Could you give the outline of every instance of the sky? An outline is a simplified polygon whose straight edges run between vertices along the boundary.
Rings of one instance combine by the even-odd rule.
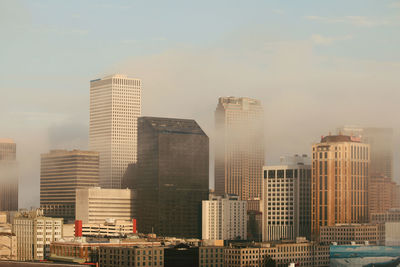
[[[114,73],[120,73],[143,80],[143,115],[195,119],[210,137],[212,146],[214,123],[214,113],[219,96],[240,96],[256,98],[262,101],[265,115],[266,164],[277,164],[281,155],[310,154],[311,144],[343,125],[356,125],[395,128],[395,179],[399,181],[400,109],[400,0],[308,1],[206,1],[95,1],[83,0],[77,1],[1,0],[0,5],[0,137],[13,138],[17,144],[20,178],[20,207],[38,206],[39,200],[40,154],[54,148],[87,149],[89,112],[89,81]]]

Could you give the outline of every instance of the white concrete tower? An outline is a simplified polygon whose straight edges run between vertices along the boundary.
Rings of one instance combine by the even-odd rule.
[[[141,114],[141,79],[128,78],[126,75],[114,75],[90,81],[90,115],[89,146],[90,150],[100,152],[100,186],[106,188],[121,188],[121,180],[128,164],[136,162],[137,158],[137,119]]]

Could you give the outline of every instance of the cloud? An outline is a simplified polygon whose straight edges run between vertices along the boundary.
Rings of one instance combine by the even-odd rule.
[[[395,20],[391,19],[376,18],[372,18],[364,16],[350,16],[334,17],[312,16],[306,16],[305,18],[309,20],[322,22],[325,23],[340,23],[354,25],[354,26],[367,27],[380,26],[389,25],[395,23]]]
[[[335,37],[331,37],[323,36],[319,34],[314,34],[311,36],[311,40],[312,40],[314,44],[319,45],[329,45],[336,41],[340,41],[352,39],[352,37],[351,35],[339,36]]]

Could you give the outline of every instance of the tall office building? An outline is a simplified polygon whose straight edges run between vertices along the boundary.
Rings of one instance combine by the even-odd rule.
[[[70,151],[64,150],[51,150],[50,153],[42,154],[41,159],[40,197],[40,205],[46,216],[64,218],[65,222],[71,221],[75,220],[75,211],[76,205],[75,201],[76,195],[76,189],[84,187],[94,186],[98,186],[99,180],[99,152],[75,150]]]
[[[368,221],[368,184],[370,157],[370,145],[362,143],[359,138],[341,135],[330,136],[322,137],[320,143],[312,145],[312,239],[318,239],[321,226],[330,226],[340,223],[362,223]]]
[[[262,233],[263,237],[263,241],[294,240],[300,236],[310,238],[311,233],[311,169],[310,160],[306,155],[300,156],[281,158],[281,165],[275,166],[266,166],[263,168],[264,172],[263,187],[263,229]]]
[[[221,195],[225,193],[238,195],[243,200],[255,199],[261,197],[262,172],[262,168],[264,164],[265,153],[264,149],[263,110],[260,101],[248,98],[220,97],[215,113],[215,125],[216,129],[215,138],[215,194]]]
[[[133,177],[133,185],[137,192],[137,202],[138,232],[149,233],[153,231],[157,234],[162,235],[184,237],[201,237],[201,208],[202,200],[208,199],[209,181],[209,141],[208,137],[194,120],[150,117],[140,117],[138,121],[138,160]]]
[[[368,186],[368,195],[369,217],[371,214],[385,212],[392,208],[397,208],[396,198],[397,198],[397,185],[391,178],[380,175],[378,176],[371,176]]]
[[[202,205],[202,239],[221,240],[247,240],[247,202],[245,201],[239,200],[238,196],[231,195],[217,196],[210,195],[209,200],[203,200]]]
[[[9,211],[18,210],[18,173],[16,157],[16,145],[12,139],[4,139],[0,139],[0,210],[5,211]]]
[[[90,81],[90,118],[89,141],[89,150],[100,152],[100,186],[106,188],[121,188],[121,180],[126,169],[129,163],[137,162],[137,119],[141,114],[141,80],[129,78],[124,75],[114,75]]]
[[[363,127],[351,126],[345,126],[338,129],[341,134],[360,137],[362,142],[365,143],[370,144],[370,174],[377,177],[381,175],[394,179],[393,174],[393,129],[391,128]]]

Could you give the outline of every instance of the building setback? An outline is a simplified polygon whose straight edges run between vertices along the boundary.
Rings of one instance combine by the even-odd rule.
[[[300,236],[310,238],[311,226],[311,168],[309,160],[306,155],[300,156],[296,156],[288,158],[281,158],[282,165],[274,166],[266,166],[263,168],[264,172],[263,187],[263,241],[294,240]]]
[[[315,241],[319,237],[320,227],[325,226],[332,226],[339,223],[363,223],[368,221],[368,184],[370,157],[370,145],[361,143],[359,139],[353,137],[341,135],[335,136],[330,136],[322,137],[320,142],[312,146],[312,220],[312,237]]]
[[[0,211],[14,211],[18,210],[18,173],[16,157],[16,145],[12,139],[0,138]]]
[[[138,121],[138,161],[135,170],[132,183],[137,191],[138,231],[146,233],[154,233],[165,236],[190,237],[201,238],[201,203],[208,198],[209,170],[209,139],[199,126],[194,120],[147,117],[141,117]]]
[[[234,240],[238,239],[243,240],[247,240],[247,205],[246,201],[241,201],[238,196],[229,195],[221,196],[216,196],[210,195],[209,200],[203,200],[202,205],[202,239],[221,240]]]
[[[99,155],[97,152],[76,150],[69,151],[65,150],[52,150],[48,153],[41,155],[40,199],[40,205],[44,212],[45,216],[64,218],[65,223],[66,222],[75,220],[75,211],[76,189],[84,187],[98,186],[99,180]]]
[[[76,190],[76,219],[81,220],[84,224],[91,223],[99,224],[103,223],[108,219],[131,221],[135,216],[135,209],[134,204],[135,197],[134,190],[126,189],[106,189],[98,187],[91,187],[89,188],[80,188]]]
[[[264,149],[263,110],[260,101],[248,98],[226,97],[220,97],[215,113],[215,194],[220,195],[227,193],[237,195],[243,200],[250,200],[256,198],[261,198],[262,176],[262,168],[264,164],[265,153]]]
[[[90,117],[89,140],[89,150],[100,152],[100,185],[104,188],[121,188],[121,180],[126,169],[129,163],[134,163],[137,159],[137,119],[141,114],[141,80],[130,78],[124,75],[113,75],[90,81]]]

